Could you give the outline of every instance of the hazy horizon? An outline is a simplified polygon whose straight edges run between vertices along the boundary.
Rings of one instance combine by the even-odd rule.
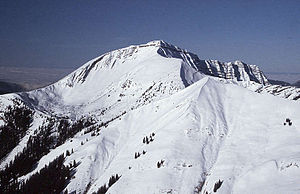
[[[0,66],[0,81],[17,84],[29,90],[30,90],[46,86],[53,83],[58,81],[72,72],[77,68],[59,68],[51,67],[47,68],[43,67],[44,68],[38,67],[12,67]],[[267,78],[274,80],[284,81],[292,84],[300,80],[300,73],[290,72],[285,72],[281,73],[275,72],[264,72]]]
[[[153,1],[149,2],[133,1],[125,3],[121,1],[93,2],[53,1],[12,1],[0,1],[0,20],[1,24],[0,35],[0,66],[22,67],[61,68],[68,68],[75,69],[89,60],[109,51],[135,44],[145,43],[152,40],[161,39],[197,54],[202,59],[216,59],[222,61],[228,61],[241,60],[248,64],[258,65],[265,72],[300,72],[300,57],[299,53],[300,47],[300,1],[280,1],[276,0],[250,1]]]

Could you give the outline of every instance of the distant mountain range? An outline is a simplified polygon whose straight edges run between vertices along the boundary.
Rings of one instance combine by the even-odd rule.
[[[55,82],[74,70],[75,69],[61,68],[56,68],[34,67],[16,67],[4,66],[0,66],[0,76],[1,82],[5,82],[0,85],[0,90],[4,93],[16,92],[23,91],[27,91],[43,87]]]
[[[11,83],[3,81],[0,81],[0,95],[3,94],[17,92],[21,92],[26,91],[26,87],[25,89],[24,87],[20,85],[15,83]]]
[[[268,79],[269,82],[274,85],[289,86],[294,86],[298,88],[300,87],[300,80],[294,83],[291,83],[293,84],[284,81],[276,80]]]
[[[265,72],[266,77],[267,75],[268,80],[283,81],[288,83],[292,85],[295,85],[293,84],[300,80],[300,71],[299,73],[295,72]]]
[[[300,88],[300,80],[296,82],[292,85],[299,88]]]

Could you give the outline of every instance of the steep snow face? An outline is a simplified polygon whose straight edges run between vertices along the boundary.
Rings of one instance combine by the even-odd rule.
[[[211,79],[206,78],[168,98],[154,103],[134,111],[103,131],[103,136],[99,137],[97,141],[91,141],[90,146],[98,142],[102,144],[91,159],[101,158],[98,164],[103,167],[94,168],[102,172],[88,181],[92,183],[89,194],[106,183],[111,175],[117,173],[122,175],[119,181],[109,189],[109,193],[142,193],[146,191],[150,193],[193,193],[201,190],[201,193],[214,193],[215,184],[220,180],[222,184],[216,193],[297,193],[299,189],[298,181],[300,176],[300,156],[298,151],[300,147],[298,140],[300,136],[299,125],[300,107],[298,103],[284,100],[268,95],[260,95],[242,88],[229,84],[221,84]],[[154,141],[143,145],[143,137],[155,132]],[[292,118],[293,126],[282,125],[287,117]],[[134,160],[134,152],[142,153],[143,149],[147,152]],[[76,188],[75,183],[70,183],[69,191]],[[157,162],[164,160],[162,167],[157,168]],[[274,104],[279,108],[274,111]]]
[[[13,103],[11,99],[13,99],[17,97],[17,95],[15,94],[8,94],[4,95],[0,95],[0,126],[4,125],[3,116],[5,108],[10,105],[13,105]]]
[[[41,111],[54,113],[60,115],[67,115],[71,117],[84,114],[95,114],[99,117],[99,112],[104,111],[108,112],[115,107],[118,106],[120,110],[125,111],[126,107],[120,108],[121,104],[126,104],[127,108],[133,109],[143,104],[169,96],[202,78],[204,74],[215,76],[235,81],[246,82],[254,82],[265,85],[268,81],[256,65],[247,65],[238,61],[231,63],[221,63],[217,61],[208,61],[200,60],[196,55],[160,40],[161,41],[153,41],[146,44],[131,46],[104,54],[88,62],[80,68],[58,82],[45,88],[21,94],[22,98]],[[100,104],[105,105],[94,109]]]
[[[90,61],[60,81],[48,87],[30,92],[21,94],[24,100],[31,102],[38,109],[44,111],[50,111],[56,114],[66,114],[70,116],[74,113],[79,114],[94,114],[100,117],[99,113],[104,112],[108,113],[117,107],[120,112],[132,109],[155,100],[171,95],[203,77],[201,73],[192,68],[183,60],[176,58],[166,58],[157,53],[161,47],[162,41],[154,41],[143,45],[129,47],[110,52]]]
[[[87,134],[79,133],[70,141],[52,151],[40,160],[37,169],[32,173],[36,172],[58,155],[74,148],[74,153],[67,157],[65,163],[68,164],[74,160],[80,163],[76,169],[76,173],[67,187],[69,192],[75,191],[93,193],[101,186],[108,183],[109,178],[116,173],[122,177],[109,189],[109,193],[166,193],[213,193],[219,180],[223,184],[215,190],[219,193],[297,193],[300,189],[298,182],[300,175],[300,167],[299,143],[300,133],[299,129],[300,121],[300,103],[285,100],[269,95],[256,93],[232,84],[224,84],[207,77],[173,95],[134,110],[114,121],[106,128],[101,129],[100,136],[91,136],[91,132]],[[286,118],[291,118],[292,126],[284,125]],[[146,136],[150,140],[150,134],[153,140],[143,144],[143,140]],[[139,157],[135,159],[135,153],[140,153]],[[163,162],[158,169],[157,162]],[[84,141],[84,145],[79,144]]]
[[[197,55],[194,54],[187,51],[163,42],[161,43],[161,47],[158,51],[161,55],[166,57],[173,58],[180,58],[196,70],[201,72],[205,74],[226,79],[234,80],[239,81],[251,81],[265,85],[269,83],[267,79],[263,73],[258,66],[254,65],[248,65],[240,61],[228,62],[222,62],[215,60],[200,60]]]

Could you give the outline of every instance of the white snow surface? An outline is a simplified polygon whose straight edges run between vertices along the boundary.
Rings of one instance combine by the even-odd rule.
[[[293,100],[300,100],[300,88],[297,88],[293,86],[286,86],[274,85],[268,84],[270,85],[262,86],[256,90],[259,93],[269,93],[279,97],[288,99]]]
[[[67,157],[66,164],[71,163],[74,159],[80,162],[75,176],[67,187],[68,191],[83,192],[89,183],[92,183],[88,193],[96,192],[99,187],[108,182],[110,176],[117,173],[123,176],[109,189],[109,193],[165,193],[192,193],[196,191],[196,187],[203,184],[202,193],[213,193],[214,184],[219,180],[224,181],[217,193],[299,193],[300,161],[299,149],[300,126],[300,103],[282,99],[269,95],[261,95],[238,86],[230,84],[224,84],[207,77],[169,97],[132,111],[101,130],[101,134],[95,137],[80,134],[42,158],[36,171],[60,154],[73,148],[75,153]],[[151,134],[155,132],[154,141],[143,145],[142,138]],[[293,122],[293,126],[284,126],[283,123],[288,116]],[[134,153],[143,151],[147,153],[134,160]],[[157,168],[156,163],[161,160],[165,161],[161,168]],[[80,141],[84,141],[85,145],[80,145]],[[274,103],[279,107],[274,110]]]
[[[116,173],[122,177],[109,189],[108,193],[212,193],[216,182],[223,181],[216,193],[299,193],[300,167],[300,102],[280,98],[266,93],[260,94],[254,91],[269,83],[257,66],[248,66],[239,61],[229,64],[212,61],[200,61],[196,55],[162,41],[153,41],[143,45],[132,46],[107,53],[90,61],[57,83],[44,88],[25,93],[0,96],[0,109],[10,104],[9,97],[19,97],[36,109],[35,121],[31,129],[21,142],[1,164],[1,168],[10,161],[20,148],[26,144],[26,139],[43,119],[37,115],[49,114],[68,117],[75,119],[83,115],[93,115],[99,123],[115,117],[126,111],[124,115],[110,123],[107,128],[102,128],[98,137],[80,132],[73,138],[41,158],[36,169],[19,179],[26,179],[67,150],[73,149],[74,153],[66,158],[65,165],[75,160],[80,163],[66,188],[69,192],[90,193],[96,192],[102,185],[107,184],[110,177]],[[143,138],[155,132],[154,140],[148,144],[143,144]],[[283,124],[286,118],[291,118],[292,126]],[[135,152],[142,152],[147,152],[136,159],[134,159]],[[157,162],[164,160],[162,167],[157,168]],[[226,73],[217,73],[226,67]],[[207,65],[207,69],[203,72],[203,64]],[[213,65],[218,70],[213,73]]]
[[[192,68],[183,60],[176,58],[166,58],[158,54],[158,51],[161,47],[162,41],[153,41],[144,45],[132,46],[107,53],[99,57],[88,62],[80,68],[58,82],[48,87],[21,94],[22,98],[32,103],[38,109],[42,111],[50,111],[56,114],[61,114],[75,117],[81,114],[92,114],[98,116],[102,110],[106,112],[106,115],[110,114],[111,110],[116,108],[126,110],[149,102],[158,99],[168,96],[184,88],[186,85],[191,84],[203,77],[201,73]],[[101,111],[99,105],[105,105]]]

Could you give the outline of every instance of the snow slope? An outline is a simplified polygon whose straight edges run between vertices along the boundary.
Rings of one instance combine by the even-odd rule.
[[[127,114],[110,124],[107,128],[103,128],[99,136],[93,137],[88,134],[79,134],[73,140],[57,148],[41,159],[37,171],[57,155],[73,148],[75,153],[67,158],[66,165],[74,160],[81,162],[75,175],[67,187],[68,191],[84,192],[90,182],[92,184],[87,193],[92,193],[107,182],[110,176],[117,173],[123,176],[109,189],[109,193],[143,193],[147,190],[147,193],[192,193],[202,188],[201,193],[213,193],[214,184],[219,180],[224,181],[217,193],[298,193],[300,188],[298,182],[300,175],[300,165],[299,144],[300,132],[299,128],[300,120],[300,104],[296,102],[285,100],[268,95],[261,95],[238,86],[230,84],[224,84],[209,78],[205,78],[169,97],[137,109]],[[155,132],[154,141],[147,144],[143,144],[142,138],[151,134]],[[282,124],[288,116],[293,122],[293,126],[286,126]],[[134,153],[143,151],[147,153],[134,160]],[[165,160],[161,168],[157,168],[157,161]],[[89,140],[83,145],[79,144],[86,139]],[[274,111],[274,103],[279,107]]]
[[[74,153],[66,158],[65,165],[75,160],[79,162],[75,174],[66,188],[69,192],[90,193],[96,192],[102,185],[107,184],[110,177],[117,173],[122,176],[107,192],[109,193],[213,193],[216,183],[220,180],[221,184],[216,193],[299,193],[300,165],[300,126],[300,102],[283,99],[268,94],[253,92],[260,88],[268,86],[268,81],[258,67],[240,62],[225,63],[201,60],[195,55],[163,41],[153,41],[143,45],[132,46],[107,53],[90,61],[57,83],[44,88],[24,93],[4,95],[0,96],[0,110],[11,104],[11,99],[20,98],[36,111],[33,125],[17,147],[1,162],[0,168],[4,168],[25,145],[29,137],[44,120],[46,116],[67,117],[74,121],[83,116],[93,116],[98,124],[119,117],[109,123],[107,127],[102,127],[99,136],[92,136],[92,132],[85,134],[82,130],[71,139],[42,157],[33,171],[18,180],[24,180],[34,174],[59,155],[73,149]],[[143,143],[143,138],[152,134],[153,141],[148,144]],[[284,125],[286,118],[292,119],[292,126]],[[134,159],[135,153],[141,153],[141,157]],[[159,169],[156,164],[163,161]]]
[[[290,86],[272,85],[265,85],[267,86],[262,86],[256,90],[256,92],[261,93],[269,93],[279,97],[288,99],[293,100],[299,100],[300,98],[300,88],[294,87],[295,86]]]
[[[247,65],[239,61],[227,63],[223,63],[211,60],[207,61],[201,60],[195,55],[163,41],[153,41],[143,45],[132,46],[106,53],[88,62],[80,68],[56,83],[45,88],[22,94],[23,100],[30,101],[38,109],[44,111],[51,111],[57,114],[64,106],[64,115],[67,111],[71,115],[75,108],[77,112],[89,113],[93,114],[94,110],[94,104],[109,104],[108,109],[112,107],[120,100],[125,101],[133,106],[137,106],[135,101],[140,100],[143,93],[149,88],[159,88],[161,93],[153,98],[159,98],[170,95],[202,78],[204,74],[210,75],[234,81],[242,84],[252,82],[264,85],[268,83],[267,79],[257,66],[253,65]],[[114,104],[109,103],[114,102]]]
[[[154,41],[144,45],[132,46],[107,53],[97,58],[90,61],[77,70],[58,82],[45,88],[26,93],[22,93],[21,97],[32,104],[38,109],[42,111],[50,111],[56,114],[61,113],[65,115],[67,114],[71,117],[77,117],[73,115],[74,111],[78,114],[93,114],[100,118],[99,112],[104,111],[109,115],[115,108],[124,110],[136,107],[154,100],[168,96],[182,89],[186,86],[200,79],[203,75],[192,68],[183,60],[176,58],[165,58],[158,54],[158,51],[161,47],[162,41]],[[107,107],[98,107],[99,103]]]
[[[300,176],[300,156],[298,151],[300,147],[298,140],[300,136],[299,126],[300,122],[299,104],[289,102],[268,96],[262,96],[235,86],[221,84],[206,78],[189,87],[171,97],[136,111],[122,122],[112,129],[118,131],[119,136],[118,141],[123,146],[113,145],[120,148],[115,155],[112,162],[107,168],[101,177],[93,184],[95,188],[105,182],[111,174],[116,173],[122,174],[122,178],[110,189],[111,194],[120,191],[127,193],[162,193],[170,191],[174,193],[193,193],[196,187],[204,181],[203,192],[207,191],[212,193],[214,184],[220,179],[224,181],[218,193],[260,193],[297,193],[300,188],[297,183]],[[142,137],[153,132],[156,134],[154,142],[147,145],[142,145]],[[287,116],[293,118],[294,127],[284,127],[283,122]],[[147,150],[146,154],[137,159],[133,159],[133,152]],[[163,167],[158,169],[155,164],[162,159],[165,160]],[[272,109],[275,102],[282,106],[275,113]],[[125,143],[120,141],[125,139]],[[126,131],[122,132],[126,127]],[[130,165],[132,169],[128,169]]]
[[[264,75],[256,65],[248,65],[240,61],[224,63],[214,60],[200,60],[197,55],[191,53],[160,40],[141,45],[136,45],[113,51],[104,54],[86,63],[80,68],[56,83],[45,88],[40,89],[20,94],[21,98],[30,103],[37,109],[43,112],[49,112],[61,116],[68,116],[75,119],[79,115],[93,115],[100,119],[104,115],[99,113],[104,112],[111,117],[116,116],[115,109],[119,110],[117,115],[122,112],[173,94],[200,79],[206,74],[223,79],[223,81],[237,84],[250,89],[260,89],[265,92],[273,93],[264,86],[268,85],[268,81]],[[99,107],[99,103],[106,106]],[[291,91],[297,94],[296,90]]]

